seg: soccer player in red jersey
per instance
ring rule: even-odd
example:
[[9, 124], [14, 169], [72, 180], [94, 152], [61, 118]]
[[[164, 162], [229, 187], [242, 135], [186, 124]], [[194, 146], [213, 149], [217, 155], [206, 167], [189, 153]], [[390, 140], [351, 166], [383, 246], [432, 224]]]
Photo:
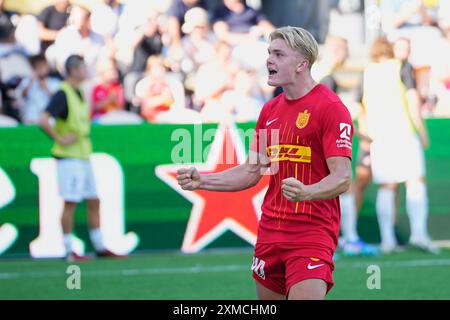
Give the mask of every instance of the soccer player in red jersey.
[[204, 189], [214, 191], [238, 191], [254, 186], [269, 167], [271, 176], [268, 190], [264, 199], [252, 267], [258, 298], [263, 299], [323, 299], [333, 285], [332, 272], [334, 268], [332, 257], [337, 245], [340, 222], [340, 209], [338, 196], [349, 188], [351, 180], [351, 162], [353, 129], [350, 114], [339, 98], [330, 90], [312, 79], [310, 69], [317, 57], [317, 43], [308, 31], [296, 27], [282, 27], [271, 34], [267, 66], [269, 74], [268, 85], [283, 87], [283, 93], [266, 103], [257, 122], [255, 136], [246, 162], [229, 170], [213, 174], [199, 174], [195, 168], [179, 169], [177, 179], [181, 187], [186, 190]]

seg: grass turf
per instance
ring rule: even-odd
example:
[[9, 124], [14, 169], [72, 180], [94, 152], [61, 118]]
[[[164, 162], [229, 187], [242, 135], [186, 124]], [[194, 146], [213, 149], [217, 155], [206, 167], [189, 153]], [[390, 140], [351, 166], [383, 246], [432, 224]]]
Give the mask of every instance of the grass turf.
[[[123, 260], [114, 260], [100, 259], [90, 262], [78, 264], [81, 271], [81, 290], [68, 290], [66, 284], [69, 274], [65, 273], [70, 264], [60, 260], [0, 259], [0, 299], [192, 299], [256, 299], [255, 292], [250, 270], [252, 250], [226, 251], [219, 252], [209, 251], [194, 255], [184, 255], [175, 253], [135, 255]], [[450, 276], [450, 250], [445, 250], [439, 255], [430, 255], [413, 249], [400, 253], [376, 257], [355, 257], [351, 258], [340, 256], [336, 262], [336, 269], [334, 273], [335, 286], [326, 299], [450, 299], [450, 287], [448, 283]], [[366, 269], [370, 265], [378, 265], [381, 270], [381, 290], [368, 290], [366, 283], [369, 276]]]

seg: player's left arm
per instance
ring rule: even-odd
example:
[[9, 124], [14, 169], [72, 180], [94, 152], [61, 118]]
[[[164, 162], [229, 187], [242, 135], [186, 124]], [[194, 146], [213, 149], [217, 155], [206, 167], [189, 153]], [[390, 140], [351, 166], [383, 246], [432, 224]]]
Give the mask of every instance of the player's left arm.
[[325, 108], [320, 119], [322, 127], [322, 146], [329, 173], [319, 181], [312, 184], [306, 185], [294, 178], [288, 178], [282, 181], [282, 191], [285, 197], [291, 201], [320, 200], [333, 198], [345, 192], [349, 189], [351, 182], [351, 166], [353, 129], [351, 117], [347, 108], [341, 103], [336, 103]]
[[326, 159], [327, 165], [330, 171], [330, 174], [317, 183], [309, 185], [304, 184], [293, 177], [282, 180], [282, 191], [284, 196], [291, 201], [320, 200], [333, 198], [345, 192], [349, 189], [351, 182], [351, 160], [347, 157], [336, 156], [338, 157], [330, 157]]

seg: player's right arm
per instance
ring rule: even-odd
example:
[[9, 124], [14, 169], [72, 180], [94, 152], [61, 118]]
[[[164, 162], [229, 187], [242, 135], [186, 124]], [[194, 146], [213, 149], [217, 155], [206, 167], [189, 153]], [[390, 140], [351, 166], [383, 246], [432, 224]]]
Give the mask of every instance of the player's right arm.
[[244, 163], [227, 170], [221, 172], [208, 174], [200, 174], [196, 168], [192, 167], [188, 169], [182, 169], [178, 170], [177, 175], [178, 184], [185, 190], [194, 190], [198, 189], [227, 192], [244, 190], [257, 184], [270, 165], [270, 161], [267, 156], [266, 152], [267, 140], [267, 132], [260, 129], [266, 129], [264, 125], [266, 121], [267, 110], [271, 106], [269, 101], [263, 108], [258, 119], [255, 130], [255, 135], [249, 151], [248, 157]]
[[77, 139], [76, 135], [72, 134], [70, 134], [66, 136], [62, 136], [58, 135], [50, 123], [51, 114], [47, 113], [48, 112], [43, 112], [40, 119], [39, 124], [43, 131], [47, 133], [50, 137], [61, 145], [69, 145], [75, 142]]
[[256, 152], [251, 150], [250, 152], [250, 156], [245, 163], [224, 171], [218, 173], [208, 174], [201, 174], [193, 167], [186, 169], [179, 169], [177, 177], [178, 183], [184, 190], [193, 190], [200, 189], [212, 191], [220, 191], [224, 192], [239, 191], [252, 187], [258, 183], [267, 167], [263, 162], [259, 160], [254, 163], [249, 159], [256, 159]]
[[69, 145], [77, 141], [77, 136], [74, 134], [69, 134], [65, 136], [60, 136], [55, 130], [51, 124], [50, 121], [51, 118], [59, 118], [66, 119], [68, 115], [68, 110], [67, 101], [64, 93], [60, 90], [52, 97], [45, 111], [41, 115], [39, 122], [39, 125], [46, 134], [55, 141], [61, 145]]

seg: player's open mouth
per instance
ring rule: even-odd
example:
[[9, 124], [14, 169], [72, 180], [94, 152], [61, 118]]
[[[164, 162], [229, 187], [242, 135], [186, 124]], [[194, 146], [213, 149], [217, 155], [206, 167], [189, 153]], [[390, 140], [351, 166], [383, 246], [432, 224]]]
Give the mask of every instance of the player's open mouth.
[[269, 75], [273, 75], [277, 74], [277, 71], [271, 68], [268, 68]]

